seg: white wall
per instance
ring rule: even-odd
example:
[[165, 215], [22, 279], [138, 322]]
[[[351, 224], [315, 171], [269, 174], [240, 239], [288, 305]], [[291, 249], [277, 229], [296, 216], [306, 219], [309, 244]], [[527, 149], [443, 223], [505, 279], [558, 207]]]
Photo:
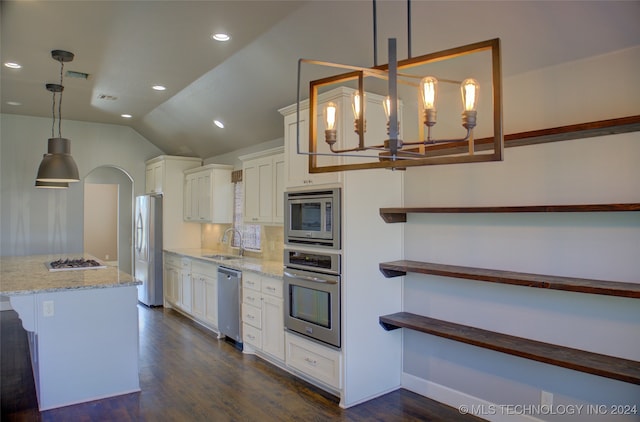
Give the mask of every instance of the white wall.
[[[500, 214], [409, 214], [405, 229], [405, 259], [546, 274], [640, 283], [640, 212], [614, 213]], [[442, 206], [560, 204], [640, 202], [640, 132], [506, 149], [504, 162], [411, 168], [406, 172], [405, 206]], [[533, 339], [640, 361], [640, 307], [639, 300], [519, 287], [432, 276], [410, 274], [405, 277], [404, 311]], [[502, 404], [540, 404], [540, 390], [554, 393], [555, 404], [640, 404], [639, 386], [543, 364], [404, 329], [404, 384], [412, 389], [455, 406], [474, 402]], [[505, 82], [505, 133], [509, 133], [640, 114], [640, 87], [636, 79], [640, 69], [640, 48], [634, 48], [507, 78]], [[572, 419], [564, 415], [531, 415], [544, 420], [612, 420], [610, 416], [581, 414]], [[613, 420], [640, 420], [639, 414]], [[486, 419], [498, 420], [505, 415], [482, 415]]]
[[[51, 132], [51, 119], [14, 115], [2, 114], [0, 134], [0, 255], [7, 256], [21, 255], [78, 253], [83, 251], [83, 181], [71, 185], [67, 190], [35, 189], [34, 184], [38, 166], [47, 148], [47, 141]], [[145, 161], [163, 153], [129, 127], [72, 121], [63, 121], [63, 136], [71, 139], [71, 152], [78, 166], [81, 179], [98, 166], [109, 165], [121, 168], [134, 178], [134, 194], [144, 194]]]

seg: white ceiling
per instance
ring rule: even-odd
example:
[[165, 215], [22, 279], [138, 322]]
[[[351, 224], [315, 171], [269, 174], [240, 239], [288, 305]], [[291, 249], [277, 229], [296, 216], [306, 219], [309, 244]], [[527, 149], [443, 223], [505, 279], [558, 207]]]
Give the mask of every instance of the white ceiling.
[[[296, 74], [299, 57], [363, 66], [373, 66], [372, 1], [316, 1], [153, 1], [67, 1], [1, 1], [1, 60], [22, 63], [22, 70], [1, 68], [1, 112], [51, 118], [51, 95], [43, 85], [59, 82], [59, 64], [49, 56], [52, 49], [72, 51], [76, 56], [64, 69], [89, 73], [88, 80], [64, 78], [63, 119], [129, 125], [168, 154], [208, 157], [282, 137], [283, 125], [278, 109], [296, 102]], [[640, 1], [493, 1], [415, 1], [411, 2], [413, 56], [498, 37], [502, 40], [503, 72], [505, 76], [640, 45]], [[378, 0], [378, 63], [386, 63], [386, 38], [398, 38], [399, 59], [407, 58], [406, 1]], [[221, 44], [210, 39], [213, 32], [228, 32], [233, 40]], [[157, 83], [168, 87], [163, 93], [150, 89]], [[224, 121], [225, 129], [213, 127], [212, 119]], [[117, 97], [116, 101], [98, 100], [100, 94]], [[133, 114], [133, 119], [123, 120], [121, 113]], [[8, 101], [20, 102], [19, 106], [7, 105]]]

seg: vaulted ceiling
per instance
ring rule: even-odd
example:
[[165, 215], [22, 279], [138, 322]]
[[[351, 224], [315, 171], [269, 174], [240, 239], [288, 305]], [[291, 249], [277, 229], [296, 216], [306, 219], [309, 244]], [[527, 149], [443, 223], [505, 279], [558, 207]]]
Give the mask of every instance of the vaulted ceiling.
[[[1, 68], [1, 113], [51, 117], [51, 96], [44, 84], [59, 81], [59, 64], [51, 58], [50, 50], [59, 49], [74, 52], [75, 60], [65, 64], [65, 69], [89, 74], [88, 79], [65, 77], [63, 119], [129, 125], [168, 154], [206, 158], [283, 136], [282, 116], [276, 110], [296, 102], [297, 59], [304, 58], [363, 66], [373, 66], [372, 1], [273, 1], [269, 0], [251, 1], [53, 1], [23, 0], [1, 2], [1, 63], [18, 62], [22, 69]], [[640, 1], [470, 1], [415, 1], [411, 2], [412, 54], [417, 55], [498, 37], [502, 40], [503, 72], [505, 76], [640, 45]], [[407, 57], [407, 1], [377, 1], [379, 63], [386, 63], [386, 38], [397, 37], [400, 60]], [[232, 39], [224, 44], [211, 39], [212, 33], [228, 32]], [[224, 130], [212, 125], [215, 118], [225, 123]], [[165, 91], [155, 91], [150, 88], [158, 83], [167, 87]], [[132, 119], [121, 118], [122, 113], [132, 114]]]

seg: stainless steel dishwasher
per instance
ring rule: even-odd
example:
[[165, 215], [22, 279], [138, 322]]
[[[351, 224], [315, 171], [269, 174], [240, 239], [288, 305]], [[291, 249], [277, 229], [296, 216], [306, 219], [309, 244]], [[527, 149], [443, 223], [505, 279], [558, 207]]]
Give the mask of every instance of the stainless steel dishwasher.
[[241, 285], [242, 272], [232, 269], [224, 267], [218, 267], [218, 323], [220, 334], [219, 338], [227, 337], [235, 341], [236, 347], [242, 350], [242, 339], [240, 315], [241, 301], [240, 289]]

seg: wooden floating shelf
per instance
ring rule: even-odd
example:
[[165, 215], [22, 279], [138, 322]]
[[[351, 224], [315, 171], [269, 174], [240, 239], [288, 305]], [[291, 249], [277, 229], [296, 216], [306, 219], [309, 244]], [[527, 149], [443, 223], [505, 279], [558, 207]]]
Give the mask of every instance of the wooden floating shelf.
[[[504, 147], [508, 148], [562, 141], [575, 140], [640, 131], [640, 115], [634, 115], [625, 117], [589, 122], [509, 134], [504, 134]], [[424, 150], [432, 157], [455, 154], [468, 154], [468, 145], [454, 146], [446, 144], [427, 145]], [[474, 151], [479, 152], [493, 149], [493, 138], [479, 138], [474, 141]], [[416, 148], [408, 151], [419, 152], [420, 149]]]
[[569, 205], [541, 205], [519, 206], [483, 206], [461, 207], [412, 207], [380, 208], [380, 214], [384, 221], [388, 223], [395, 223], [406, 222], [406, 215], [409, 213], [515, 213], [568, 212], [611, 212], [640, 211], [640, 203], [619, 203], [617, 204], [591, 204]]
[[471, 267], [405, 260], [379, 263], [380, 271], [388, 278], [403, 276], [408, 272], [466, 279], [488, 282], [556, 290], [633, 298], [640, 298], [640, 283], [635, 283], [599, 280], [515, 272]]
[[379, 322], [385, 330], [392, 330], [400, 328], [405, 328], [504, 353], [587, 373], [621, 381], [640, 385], [640, 362], [561, 346], [504, 334], [405, 312], [401, 312], [379, 317]]

